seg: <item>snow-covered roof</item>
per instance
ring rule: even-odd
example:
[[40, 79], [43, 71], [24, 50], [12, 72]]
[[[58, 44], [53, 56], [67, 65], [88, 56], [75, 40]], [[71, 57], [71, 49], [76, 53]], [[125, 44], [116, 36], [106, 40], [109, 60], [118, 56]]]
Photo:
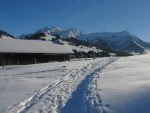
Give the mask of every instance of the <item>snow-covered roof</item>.
[[74, 52], [66, 45], [67, 44], [62, 45], [54, 43], [50, 41], [46, 41], [34, 40], [29, 40], [13, 39], [0, 39], [0, 53], [40, 53], [55, 54], [69, 54]]

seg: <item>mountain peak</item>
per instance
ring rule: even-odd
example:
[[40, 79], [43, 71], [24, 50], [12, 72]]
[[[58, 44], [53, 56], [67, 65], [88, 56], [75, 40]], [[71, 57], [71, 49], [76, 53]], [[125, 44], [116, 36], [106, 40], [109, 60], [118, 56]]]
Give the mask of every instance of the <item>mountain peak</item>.
[[71, 28], [65, 31], [66, 36], [71, 37], [76, 37], [86, 34], [81, 31], [75, 28]]
[[50, 29], [56, 31], [62, 31], [62, 28], [61, 28], [57, 26], [54, 26], [48, 29]]
[[49, 27], [51, 28], [47, 27], [43, 28], [36, 31], [36, 33], [42, 33], [40, 32], [49, 34], [62, 31], [62, 29], [58, 27], [54, 26], [55, 27]]

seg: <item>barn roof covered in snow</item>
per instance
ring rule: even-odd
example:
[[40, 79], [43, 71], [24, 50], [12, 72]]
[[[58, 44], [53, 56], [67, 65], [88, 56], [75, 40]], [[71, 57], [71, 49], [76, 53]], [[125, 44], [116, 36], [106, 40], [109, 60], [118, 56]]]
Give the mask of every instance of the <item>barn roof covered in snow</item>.
[[69, 54], [73, 53], [71, 49], [65, 44], [60, 44], [49, 41], [33, 40], [29, 40], [13, 39], [0, 39], [0, 53], [40, 53], [55, 54]]

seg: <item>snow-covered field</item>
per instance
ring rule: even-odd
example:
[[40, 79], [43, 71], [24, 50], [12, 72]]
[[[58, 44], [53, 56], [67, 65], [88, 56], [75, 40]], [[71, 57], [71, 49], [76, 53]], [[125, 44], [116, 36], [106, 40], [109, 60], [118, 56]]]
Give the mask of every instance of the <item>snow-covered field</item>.
[[94, 61], [95, 60], [89, 59], [80, 59], [80, 61], [76, 60], [77, 61], [58, 62], [47, 63], [41, 64], [30, 65], [20, 66], [6, 66], [3, 70], [1, 66], [0, 69], [0, 113], [4, 111], [8, 106], [14, 105], [18, 103], [24, 99], [26, 97], [28, 97], [44, 87], [48, 84], [55, 80], [62, 78], [63, 78], [69, 73], [72, 71], [90, 63]]
[[91, 59], [83, 59], [79, 61], [57, 62], [42, 64], [31, 65], [21, 66], [10, 66], [5, 69], [0, 69], [1, 73], [0, 74], [0, 111], [8, 113], [150, 113], [150, 73], [150, 54], [145, 55], [128, 57], [115, 58], [115, 57]]
[[150, 54], [145, 55], [137, 56], [121, 58], [115, 62], [111, 64], [104, 69], [99, 80], [98, 81], [98, 88], [100, 91], [99, 93], [101, 97], [103, 105], [103, 109], [104, 113], [150, 113]]

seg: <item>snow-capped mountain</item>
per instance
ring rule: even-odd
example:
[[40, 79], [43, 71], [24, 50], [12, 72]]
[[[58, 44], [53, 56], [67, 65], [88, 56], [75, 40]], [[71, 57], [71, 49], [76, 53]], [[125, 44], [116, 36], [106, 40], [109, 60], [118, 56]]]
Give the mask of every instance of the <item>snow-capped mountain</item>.
[[0, 30], [0, 38], [11, 39], [15, 37], [13, 36], [8, 33], [4, 31]]
[[66, 38], [74, 37], [75, 38], [79, 37], [85, 34], [86, 33], [84, 33], [81, 31], [75, 28], [72, 28], [65, 30], [59, 33], [59, 35], [60, 35]]
[[104, 49], [109, 49], [117, 51], [125, 52], [136, 53], [146, 53], [144, 52], [150, 49], [150, 43], [145, 42], [140, 39], [136, 36], [132, 34], [129, 32], [125, 31], [113, 33], [114, 32], [106, 32], [92, 33], [88, 34], [83, 32], [79, 30], [74, 28], [69, 28], [71, 29], [64, 30], [58, 27], [50, 27], [52, 28], [45, 27], [47, 28], [40, 29], [35, 32], [36, 33], [25, 35], [23, 35], [23, 37], [27, 36], [31, 36], [36, 34], [39, 33], [43, 33], [47, 36], [58, 35], [61, 37], [68, 38], [74, 37], [72, 38], [78, 38], [79, 40], [83, 40], [91, 44]]
[[48, 28], [50, 27], [46, 27], [41, 29], [40, 29], [35, 32], [36, 33], [25, 34], [19, 35], [18, 38], [25, 39], [28, 37], [30, 37], [36, 34], [43, 33], [47, 36], [49, 35], [51, 37], [52, 34], [60, 34], [58, 33], [62, 31], [62, 29], [58, 27], [54, 27]]
[[109, 32], [93, 33], [81, 36], [80, 39], [85, 40], [98, 46], [103, 48], [107, 48], [118, 51], [124, 51], [132, 53], [143, 53], [147, 50], [150, 49], [150, 44], [146, 42], [143, 41], [134, 35], [126, 31], [124, 31], [122, 32], [115, 33]]
[[29, 37], [38, 33], [45, 33], [43, 34], [51, 36], [54, 35], [58, 35], [64, 38], [68, 38], [72, 37], [76, 38], [81, 36], [86, 34], [81, 31], [75, 28], [71, 28], [66, 30], [64, 30], [58, 27], [52, 27], [48, 28], [50, 27], [47, 27], [40, 29], [35, 32], [36, 33], [27, 34], [23, 34], [17, 37], [20, 38], [24, 39], [24, 38], [29, 36]]
[[62, 30], [61, 28], [57, 27], [52, 27], [50, 28], [44, 28], [36, 31], [36, 33], [44, 33], [50, 35], [58, 35], [63, 37], [66, 38], [74, 37], [75, 38], [83, 35], [86, 34], [81, 31], [75, 28], [71, 28], [66, 30]]
[[35, 32], [36, 33], [44, 33], [49, 34], [58, 33], [62, 31], [62, 29], [58, 27], [52, 27], [50, 28], [47, 27], [40, 29]]

